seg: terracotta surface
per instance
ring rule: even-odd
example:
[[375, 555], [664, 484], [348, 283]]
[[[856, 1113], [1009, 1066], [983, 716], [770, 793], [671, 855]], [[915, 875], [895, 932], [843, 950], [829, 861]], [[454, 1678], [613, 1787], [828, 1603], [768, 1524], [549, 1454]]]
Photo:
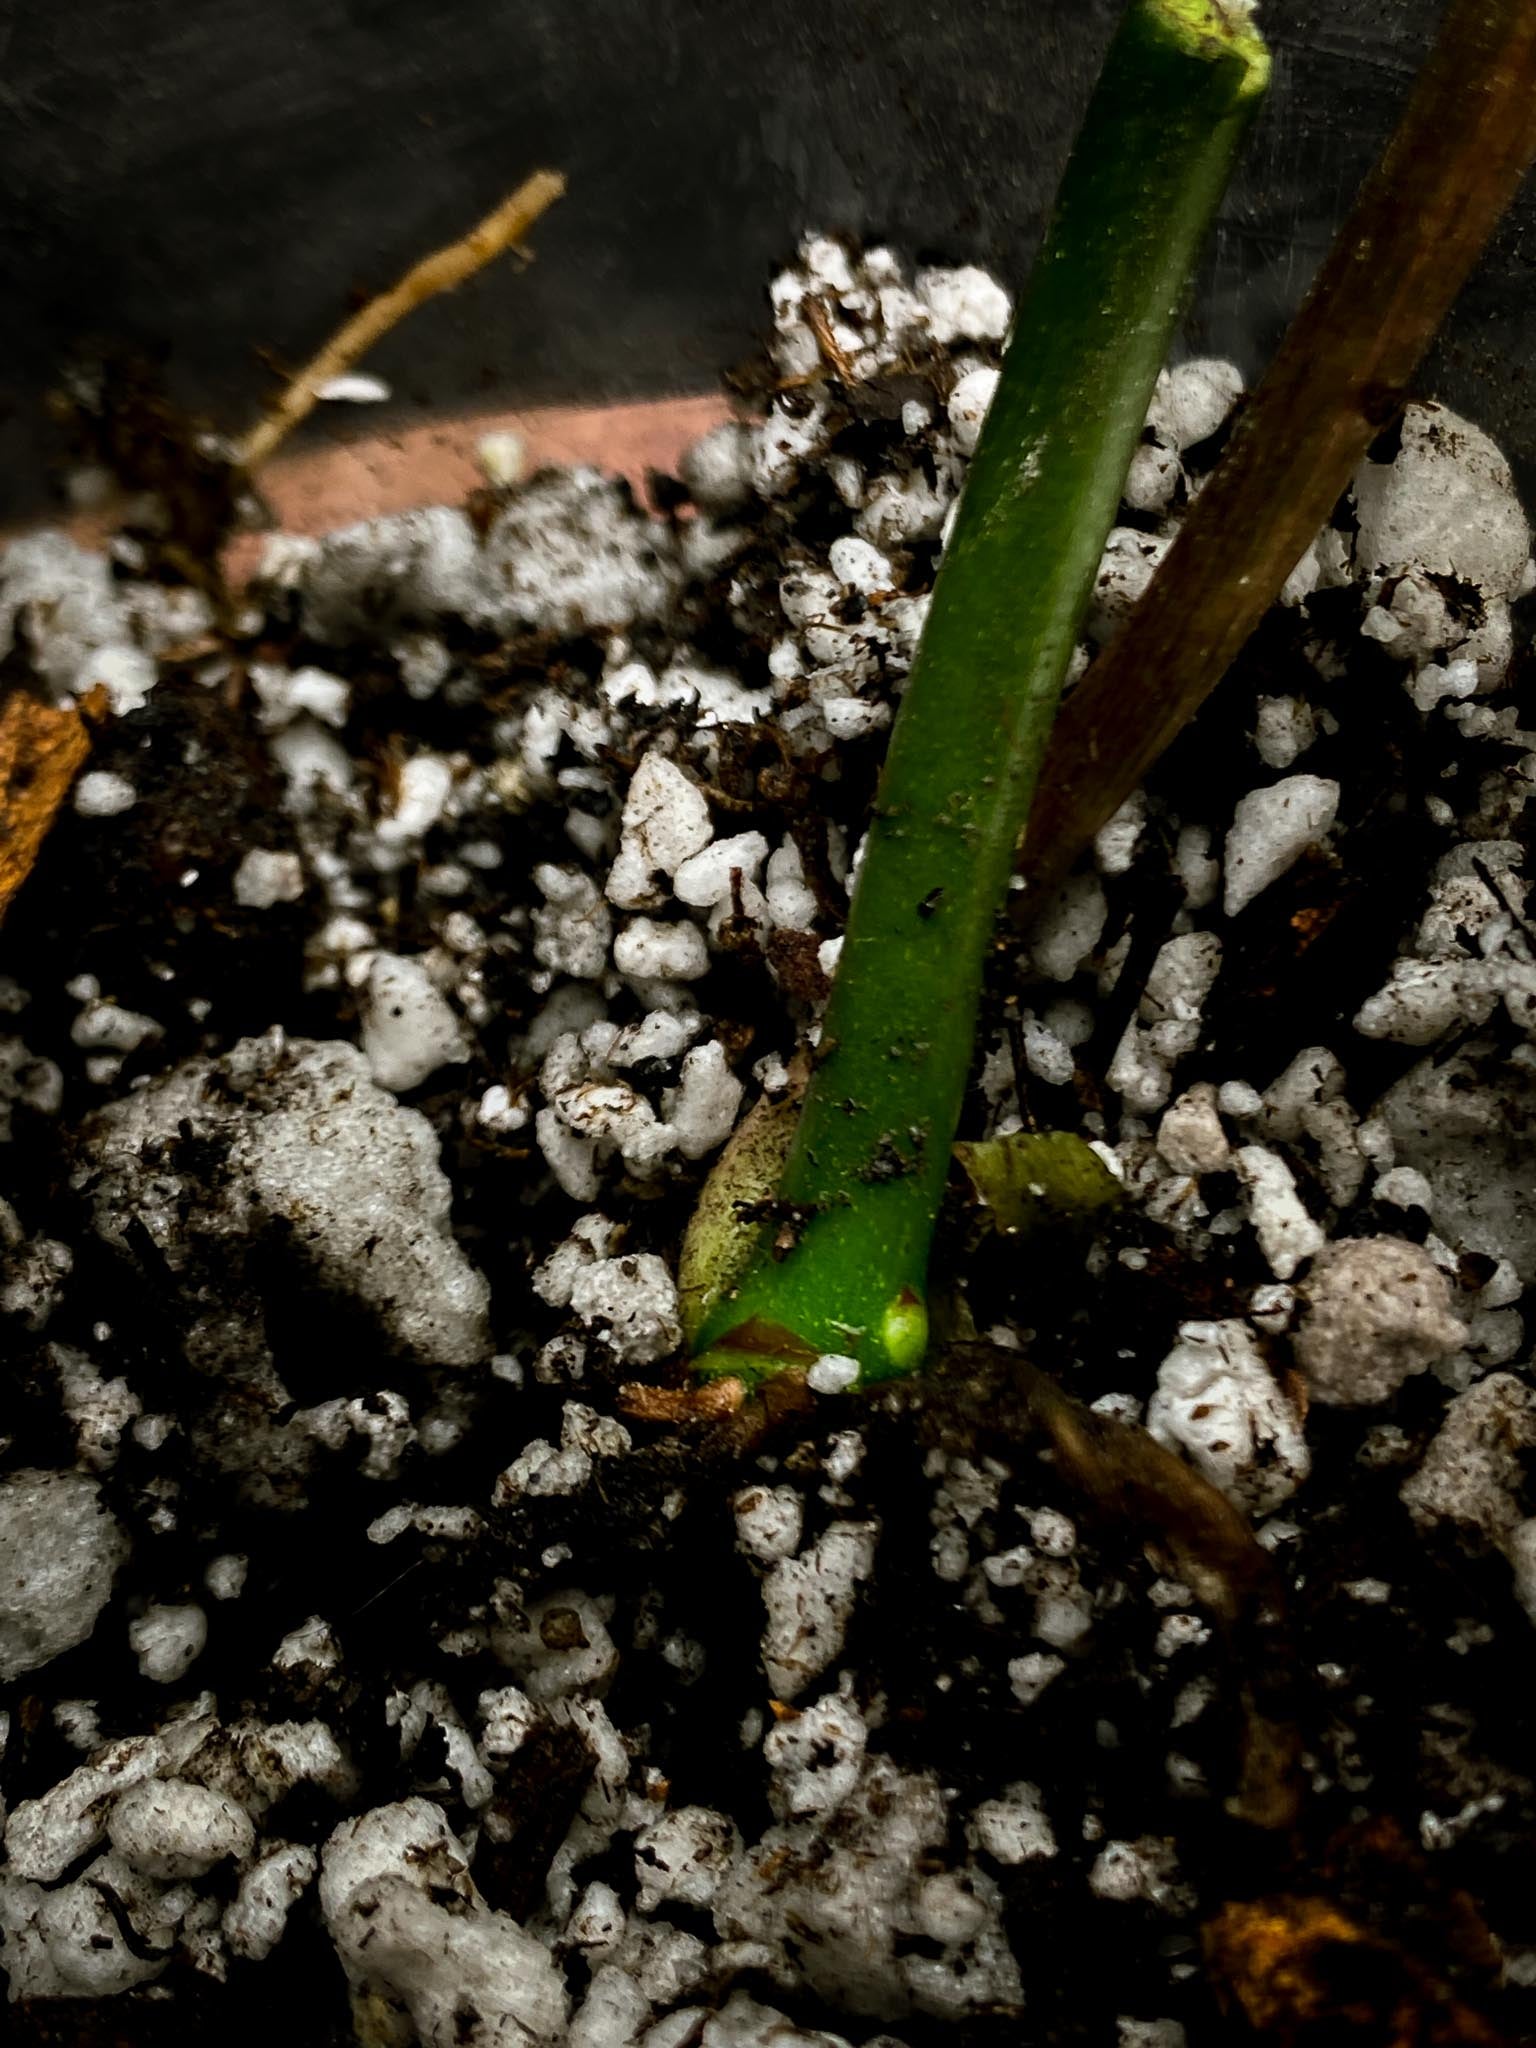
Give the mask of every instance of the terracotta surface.
[[685, 445], [727, 414], [723, 399], [707, 396], [595, 408], [475, 414], [429, 422], [333, 446], [303, 447], [301, 434], [261, 475], [262, 490], [286, 531], [320, 533], [351, 520], [427, 503], [456, 502], [483, 480], [476, 458], [477, 444], [488, 433], [513, 431], [524, 439], [530, 470], [546, 463], [589, 463], [625, 474], [640, 484], [647, 468], [671, 469]]
[[[291, 444], [261, 472], [260, 486], [281, 530], [314, 535], [363, 519], [428, 503], [458, 503], [484, 479], [476, 457], [477, 444], [489, 433], [511, 431], [523, 438], [529, 472], [545, 464], [588, 463], [625, 476], [642, 489], [647, 469], [674, 470], [681, 452], [695, 437], [730, 414], [725, 398], [715, 394], [601, 407], [474, 413], [335, 440], [337, 408], [326, 408], [318, 428], [312, 423], [298, 429]], [[227, 557], [232, 580], [242, 582], [259, 560], [265, 537], [256, 533], [236, 540]], [[99, 545], [111, 530], [111, 517], [95, 512], [68, 521], [68, 530], [86, 545]]]
[[[304, 428], [260, 475], [261, 489], [282, 531], [315, 535], [355, 521], [423, 504], [459, 502], [484, 479], [475, 452], [482, 437], [494, 432], [516, 432], [525, 443], [528, 472], [543, 465], [587, 463], [625, 475], [640, 489], [648, 469], [673, 470], [684, 447], [729, 413], [725, 399], [714, 394], [594, 408], [486, 412], [441, 419], [330, 445], [304, 447]], [[232, 581], [243, 581], [260, 558], [263, 536], [243, 536], [228, 553]]]

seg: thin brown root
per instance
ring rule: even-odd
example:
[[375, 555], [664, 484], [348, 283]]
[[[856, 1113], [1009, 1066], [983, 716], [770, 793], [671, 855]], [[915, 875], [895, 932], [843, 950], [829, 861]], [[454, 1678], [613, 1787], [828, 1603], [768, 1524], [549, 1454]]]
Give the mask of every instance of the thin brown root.
[[715, 1423], [739, 1413], [747, 1393], [740, 1379], [726, 1377], [698, 1386], [676, 1388], [628, 1381], [618, 1389], [617, 1405], [626, 1416], [639, 1421], [679, 1426]]
[[837, 340], [831, 316], [825, 304], [819, 298], [811, 297], [805, 301], [803, 308], [807, 323], [811, 329], [824, 365], [844, 384], [852, 384], [854, 380], [848, 360]]
[[420, 305], [463, 284], [508, 249], [516, 247], [538, 219], [566, 190], [566, 178], [556, 171], [536, 171], [463, 238], [421, 259], [390, 289], [376, 296], [347, 321], [287, 386], [278, 401], [237, 447], [236, 464], [248, 473], [263, 465], [316, 404], [323, 386], [352, 369], [379, 340]]

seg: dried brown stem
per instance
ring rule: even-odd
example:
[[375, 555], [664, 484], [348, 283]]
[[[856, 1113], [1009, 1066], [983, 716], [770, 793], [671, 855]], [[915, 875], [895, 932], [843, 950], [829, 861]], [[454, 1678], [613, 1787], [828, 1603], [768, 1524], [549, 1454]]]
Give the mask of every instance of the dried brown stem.
[[1129, 622], [1063, 705], [1040, 778], [1022, 862], [1031, 905], [1040, 902], [1186, 724], [1232, 662], [1328, 515], [1371, 440], [1401, 407], [1418, 364], [1536, 153], [1536, 7], [1531, 0], [1454, 0], [1399, 124], [1238, 426], [1225, 457], [1194, 504], [1167, 558]]
[[389, 290], [376, 296], [348, 320], [286, 387], [275, 407], [253, 428], [236, 450], [237, 465], [250, 472], [266, 461], [314, 407], [324, 384], [350, 370], [385, 334], [425, 301], [459, 287], [509, 248], [515, 247], [550, 205], [563, 195], [567, 182], [559, 172], [536, 171], [464, 237], [420, 260]]
[[1302, 1790], [1298, 1733], [1289, 1712], [1292, 1659], [1280, 1577], [1241, 1513], [1210, 1482], [1140, 1428], [1089, 1410], [1023, 1356], [977, 1341], [949, 1345], [918, 1380], [903, 1384], [890, 1398], [914, 1406], [917, 1430], [926, 1438], [973, 1453], [982, 1444], [1012, 1458], [1037, 1430], [1049, 1440], [1059, 1474], [1091, 1503], [1106, 1525], [1116, 1523], [1152, 1545], [1224, 1627], [1239, 1684], [1242, 1726], [1236, 1785], [1225, 1806], [1232, 1815], [1262, 1829], [1284, 1831], [1296, 1823]]

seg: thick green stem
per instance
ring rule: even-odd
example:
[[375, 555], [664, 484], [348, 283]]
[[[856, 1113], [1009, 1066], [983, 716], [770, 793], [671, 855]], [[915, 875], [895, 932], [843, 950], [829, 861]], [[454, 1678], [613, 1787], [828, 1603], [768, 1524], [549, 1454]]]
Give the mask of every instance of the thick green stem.
[[784, 1211], [765, 1229], [741, 1282], [712, 1304], [698, 1333], [697, 1370], [755, 1377], [832, 1352], [855, 1357], [866, 1382], [915, 1369], [926, 1347], [926, 1264], [973, 1049], [983, 970], [1067, 665], [1194, 262], [1224, 189], [1241, 133], [1268, 80], [1268, 55], [1239, 0], [1132, 0], [1110, 50], [1009, 343], [995, 399], [978, 445], [882, 778], [817, 1063], [779, 1188]]

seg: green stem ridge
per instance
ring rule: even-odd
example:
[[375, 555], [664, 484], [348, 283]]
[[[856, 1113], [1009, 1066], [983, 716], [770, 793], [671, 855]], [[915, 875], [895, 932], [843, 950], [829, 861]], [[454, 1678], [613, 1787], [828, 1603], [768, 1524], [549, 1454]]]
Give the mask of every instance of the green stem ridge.
[[781, 1215], [765, 1231], [740, 1281], [705, 1312], [696, 1342], [696, 1371], [756, 1379], [831, 1352], [855, 1357], [866, 1383], [916, 1369], [926, 1348], [925, 1269], [971, 1061], [984, 968], [1066, 669], [1196, 257], [1225, 188], [1240, 136], [1268, 81], [1267, 50], [1237, 0], [1132, 0], [1111, 46], [1014, 327], [993, 403], [977, 448], [885, 765], [813, 1076], [780, 1184]]

